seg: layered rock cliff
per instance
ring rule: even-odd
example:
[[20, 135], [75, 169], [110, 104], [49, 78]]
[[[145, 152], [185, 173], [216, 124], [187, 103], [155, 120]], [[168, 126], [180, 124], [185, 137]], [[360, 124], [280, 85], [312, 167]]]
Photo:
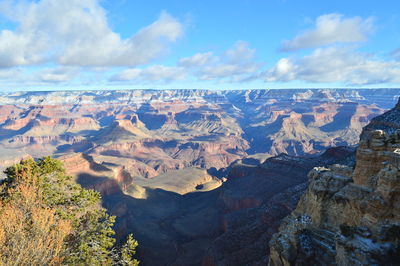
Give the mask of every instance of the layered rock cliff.
[[275, 234], [270, 243], [270, 265], [400, 265], [400, 129], [399, 103], [395, 108], [373, 120], [371, 124], [364, 129], [357, 152], [355, 169], [342, 165], [314, 168], [309, 174], [309, 187], [290, 216], [286, 217], [281, 225], [279, 233]]
[[381, 114], [395, 103], [395, 96], [399, 95], [400, 89], [356, 90], [330, 89], [292, 89], [288, 90], [141, 90], [107, 91], [0, 92], [0, 159], [9, 160], [26, 154], [36, 158], [49, 155], [58, 157], [77, 152], [93, 156], [95, 160], [100, 156], [103, 162], [110, 164], [121, 158], [130, 159], [130, 165], [139, 165], [141, 170], [129, 173], [133, 176], [152, 177], [172, 169], [188, 167], [214, 168], [222, 168], [239, 159], [256, 154], [264, 154], [275, 156], [281, 153], [298, 156], [319, 155], [329, 147], [356, 144], [362, 128], [374, 117]]

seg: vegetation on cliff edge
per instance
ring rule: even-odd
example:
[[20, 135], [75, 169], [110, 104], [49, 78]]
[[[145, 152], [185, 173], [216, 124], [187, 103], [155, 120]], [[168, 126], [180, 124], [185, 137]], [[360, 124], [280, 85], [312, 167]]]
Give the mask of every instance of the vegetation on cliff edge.
[[125, 243], [116, 247], [113, 226], [116, 217], [108, 215], [100, 203], [100, 194], [92, 190], [84, 189], [66, 174], [61, 162], [49, 157], [45, 157], [36, 161], [29, 159], [6, 169], [7, 177], [0, 186], [0, 265], [11, 265], [139, 265], [138, 261], [133, 258], [138, 244], [130, 234]]

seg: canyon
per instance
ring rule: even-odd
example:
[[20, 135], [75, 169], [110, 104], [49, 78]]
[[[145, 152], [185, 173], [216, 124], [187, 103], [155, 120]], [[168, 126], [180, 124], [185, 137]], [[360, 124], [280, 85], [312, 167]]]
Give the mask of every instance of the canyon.
[[[315, 214], [322, 209], [317, 196], [303, 197], [296, 206], [303, 193], [309, 193], [307, 174], [311, 171], [310, 188], [318, 180], [338, 175], [343, 179], [332, 181], [337, 185], [349, 185], [351, 169], [355, 167], [360, 184], [365, 181], [365, 171], [380, 171], [381, 165], [368, 163], [370, 159], [382, 161], [377, 153], [387, 151], [383, 149], [368, 153], [369, 145], [376, 142], [393, 143], [386, 134], [393, 134], [398, 113], [381, 115], [397, 103], [400, 89], [288, 89], [284, 90], [240, 90], [236, 91], [186, 90], [79, 91], [29, 92], [0, 93], [0, 167], [5, 167], [27, 157], [35, 158], [50, 155], [62, 160], [66, 169], [82, 186], [102, 192], [103, 205], [113, 215], [117, 216], [116, 231], [120, 240], [131, 232], [139, 242], [138, 255], [144, 265], [266, 265], [269, 261], [274, 265], [292, 263], [293, 257], [282, 259], [279, 234], [274, 236], [283, 220], [282, 231], [290, 219], [285, 217], [294, 212], [306, 212], [309, 205], [316, 206]], [[374, 139], [369, 137], [377, 128], [386, 131]], [[360, 134], [362, 141], [356, 152]], [[269, 241], [273, 249], [269, 255]], [[288, 244], [296, 246], [291, 238]]]
[[325, 90], [290, 89], [286, 90], [254, 90], [222, 91], [200, 90], [143, 90], [121, 91], [14, 92], [0, 93], [0, 167], [8, 164], [10, 160], [31, 156], [35, 158], [51, 155], [62, 159], [64, 155], [69, 158], [74, 154], [78, 157], [80, 153], [90, 156], [95, 161], [101, 164], [110, 166], [116, 172], [123, 171], [128, 173], [133, 177], [150, 178], [174, 169], [182, 169], [187, 167], [214, 168], [219, 169], [227, 166], [236, 160], [251, 156], [266, 158], [284, 153], [302, 156], [323, 153], [326, 148], [344, 145], [355, 145], [362, 128], [373, 118], [393, 106], [400, 91], [395, 89]]

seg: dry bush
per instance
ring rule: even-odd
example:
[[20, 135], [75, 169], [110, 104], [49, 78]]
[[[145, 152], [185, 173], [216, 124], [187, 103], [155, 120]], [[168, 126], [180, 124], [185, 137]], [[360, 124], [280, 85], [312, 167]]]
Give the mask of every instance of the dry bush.
[[55, 211], [45, 206], [40, 199], [40, 191], [34, 186], [27, 184], [22, 184], [9, 191], [13, 198], [1, 202], [0, 211], [0, 264], [9, 265], [61, 265], [62, 259], [59, 255], [63, 245], [63, 240], [71, 232], [71, 225], [69, 221], [62, 220], [56, 215]]

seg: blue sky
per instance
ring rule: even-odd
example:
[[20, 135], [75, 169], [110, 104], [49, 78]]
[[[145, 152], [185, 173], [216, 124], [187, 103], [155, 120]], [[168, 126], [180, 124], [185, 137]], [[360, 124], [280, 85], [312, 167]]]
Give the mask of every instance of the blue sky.
[[317, 87], [400, 87], [400, 1], [370, 1], [240, 0], [200, 1], [178, 0], [161, 1], [109, 0], [55, 0], [21, 1], [0, 0], [0, 90], [95, 89], [175, 88], [234, 89]]

